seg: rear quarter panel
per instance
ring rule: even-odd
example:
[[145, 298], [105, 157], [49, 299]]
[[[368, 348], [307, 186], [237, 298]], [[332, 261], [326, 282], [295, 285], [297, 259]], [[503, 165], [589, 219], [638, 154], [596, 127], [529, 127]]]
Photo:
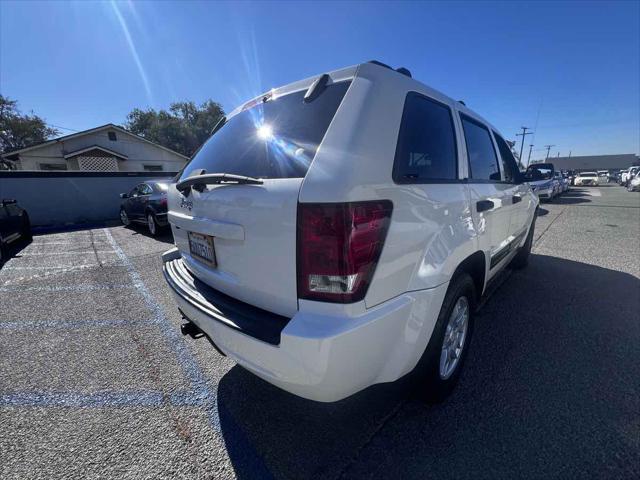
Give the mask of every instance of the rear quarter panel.
[[[370, 65], [362, 65], [333, 121], [301, 187], [299, 202], [342, 202], [387, 199], [393, 202], [392, 222], [373, 278], [365, 300], [366, 308], [377, 305], [404, 292], [432, 288], [447, 282], [459, 264], [476, 250], [477, 241], [465, 183], [417, 185], [396, 185], [392, 179], [392, 171], [401, 119], [406, 95], [411, 91], [417, 91], [452, 107], [452, 100], [438, 92], [393, 71]], [[466, 171], [463, 162], [459, 160], [459, 177], [464, 178]], [[462, 137], [457, 133], [458, 152], [462, 152]]]

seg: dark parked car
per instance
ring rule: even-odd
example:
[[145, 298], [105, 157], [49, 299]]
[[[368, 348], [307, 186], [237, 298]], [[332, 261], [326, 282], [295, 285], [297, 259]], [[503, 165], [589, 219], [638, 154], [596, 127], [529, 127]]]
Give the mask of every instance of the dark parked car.
[[27, 212], [22, 208], [18, 206], [16, 200], [10, 199], [5, 199], [0, 202], [0, 266], [6, 258], [8, 254], [7, 249], [8, 245], [13, 242], [20, 239], [30, 241], [32, 237], [31, 232], [31, 228], [29, 218]]
[[161, 227], [165, 227], [168, 223], [167, 218], [167, 196], [168, 184], [163, 182], [149, 181], [137, 185], [128, 193], [123, 193], [119, 195], [123, 200], [121, 204], [120, 213], [120, 218], [123, 224], [127, 226], [134, 222], [142, 223], [146, 224], [152, 237], [156, 235]]

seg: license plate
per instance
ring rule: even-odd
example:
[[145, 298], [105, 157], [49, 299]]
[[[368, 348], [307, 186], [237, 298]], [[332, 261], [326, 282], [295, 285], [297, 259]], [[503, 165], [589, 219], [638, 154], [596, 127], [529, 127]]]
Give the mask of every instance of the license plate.
[[208, 235], [205, 235], [193, 232], [188, 232], [188, 237], [190, 252], [193, 257], [202, 262], [214, 268], [217, 264], [214, 246], [213, 237]]

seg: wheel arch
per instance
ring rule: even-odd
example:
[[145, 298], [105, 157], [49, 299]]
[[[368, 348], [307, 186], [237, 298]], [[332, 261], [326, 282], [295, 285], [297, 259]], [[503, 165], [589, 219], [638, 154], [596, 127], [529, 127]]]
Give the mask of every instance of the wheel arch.
[[483, 251], [478, 250], [464, 259], [456, 268], [451, 278], [452, 280], [461, 274], [466, 273], [470, 275], [474, 284], [476, 297], [475, 300], [477, 304], [484, 291], [487, 267], [486, 257]]

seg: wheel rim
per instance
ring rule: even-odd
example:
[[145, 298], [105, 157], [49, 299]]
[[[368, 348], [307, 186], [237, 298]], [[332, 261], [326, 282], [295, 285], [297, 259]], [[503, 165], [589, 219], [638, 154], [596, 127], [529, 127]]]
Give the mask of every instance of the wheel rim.
[[120, 215], [121, 220], [124, 225], [128, 225], [129, 221], [128, 222], [128, 217], [125, 211], [126, 210], [121, 210]]
[[440, 359], [439, 370], [440, 377], [445, 380], [451, 377], [459, 364], [465, 344], [468, 329], [469, 319], [469, 302], [465, 296], [458, 297], [458, 299], [449, 317], [444, 336]]
[[148, 218], [148, 226], [151, 233], [151, 234], [155, 234], [156, 230], [156, 227], [155, 222], [152, 215], [150, 213], [147, 218]]

